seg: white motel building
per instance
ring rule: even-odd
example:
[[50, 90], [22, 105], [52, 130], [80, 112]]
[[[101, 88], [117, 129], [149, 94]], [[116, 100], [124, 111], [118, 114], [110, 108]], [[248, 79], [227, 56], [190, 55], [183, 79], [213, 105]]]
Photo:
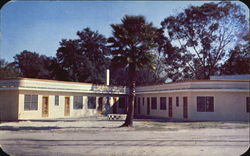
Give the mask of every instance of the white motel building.
[[[30, 120], [33, 119], [48, 119], [80, 117], [114, 114], [122, 114], [126, 113], [128, 89], [122, 86], [99, 85], [88, 83], [67, 82], [61, 81], [25, 78], [15, 78], [17, 79], [0, 80], [0, 121]], [[160, 85], [136, 86], [136, 93], [135, 114], [151, 117], [160, 117], [170, 119], [189, 121], [249, 121], [250, 117], [250, 86], [249, 75], [244, 75], [244, 78], [235, 76], [213, 77], [209, 80], [199, 80], [182, 82], [166, 83]]]

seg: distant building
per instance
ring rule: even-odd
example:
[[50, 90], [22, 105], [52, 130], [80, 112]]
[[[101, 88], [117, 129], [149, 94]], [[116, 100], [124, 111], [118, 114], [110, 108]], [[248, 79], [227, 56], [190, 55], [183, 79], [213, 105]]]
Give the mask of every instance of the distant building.
[[[48, 118], [65, 118], [76, 117], [93, 116], [101, 114], [104, 115], [111, 113], [125, 113], [126, 111], [128, 89], [125, 87], [117, 86], [97, 85], [89, 83], [82, 83], [47, 80], [22, 78], [7, 80], [0, 80], [0, 121], [7, 120], [45, 119]], [[136, 87], [136, 94], [135, 115], [141, 115], [159, 117], [181, 120], [194, 121], [249, 121], [250, 113], [250, 97], [249, 92], [250, 84], [248, 79], [244, 80], [220, 79], [212, 80], [191, 81], [174, 83], [167, 83], [160, 85], [153, 85]]]
[[250, 74], [246, 74], [244, 75], [228, 75], [214, 76], [210, 76], [210, 80], [248, 80], [249, 82], [250, 78]]

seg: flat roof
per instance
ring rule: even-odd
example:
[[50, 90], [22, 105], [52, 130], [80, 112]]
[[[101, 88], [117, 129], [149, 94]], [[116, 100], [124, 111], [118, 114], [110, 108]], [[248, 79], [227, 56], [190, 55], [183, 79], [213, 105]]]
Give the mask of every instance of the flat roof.
[[[159, 85], [159, 86], [161, 85], [182, 83], [191, 82], [250, 82], [250, 80], [239, 80], [225, 79], [221, 79], [211, 80], [207, 79], [205, 80], [191, 80], [171, 82], [156, 84], [140, 85], [136, 86], [138, 87], [151, 86]], [[33, 78], [17, 77], [18, 78], [1, 79], [0, 81], [3, 80], [30, 80], [39, 81], [56, 82], [67, 83], [80, 84], [97, 85], [104, 86], [108, 86], [105, 84], [99, 84], [91, 83], [81, 82], [67, 81], [57, 80], [43, 79]], [[112, 85], [108, 85], [111, 86], [124, 87], [126, 86]]]

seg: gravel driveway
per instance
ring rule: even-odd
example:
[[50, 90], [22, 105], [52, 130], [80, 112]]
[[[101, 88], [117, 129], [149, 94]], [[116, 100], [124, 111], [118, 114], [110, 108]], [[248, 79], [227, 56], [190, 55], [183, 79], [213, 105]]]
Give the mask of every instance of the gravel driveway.
[[170, 122], [147, 120], [135, 120], [133, 128], [118, 128], [124, 121], [109, 121], [102, 117], [95, 117], [93, 118], [67, 119], [9, 122], [0, 124], [0, 143], [4, 151], [12, 155], [19, 156], [37, 155], [66, 156], [76, 155], [91, 156], [170, 156], [174, 155], [181, 156], [220, 155], [235, 156], [243, 153], [249, 148], [249, 123], [245, 122]]

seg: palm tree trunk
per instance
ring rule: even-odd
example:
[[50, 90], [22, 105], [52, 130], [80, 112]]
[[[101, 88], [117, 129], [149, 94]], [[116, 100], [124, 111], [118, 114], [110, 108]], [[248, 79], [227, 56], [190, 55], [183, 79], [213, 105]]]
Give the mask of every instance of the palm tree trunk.
[[134, 111], [135, 95], [135, 67], [133, 64], [130, 64], [129, 67], [129, 95], [128, 107], [127, 116], [125, 122], [121, 127], [132, 127], [133, 125]]

